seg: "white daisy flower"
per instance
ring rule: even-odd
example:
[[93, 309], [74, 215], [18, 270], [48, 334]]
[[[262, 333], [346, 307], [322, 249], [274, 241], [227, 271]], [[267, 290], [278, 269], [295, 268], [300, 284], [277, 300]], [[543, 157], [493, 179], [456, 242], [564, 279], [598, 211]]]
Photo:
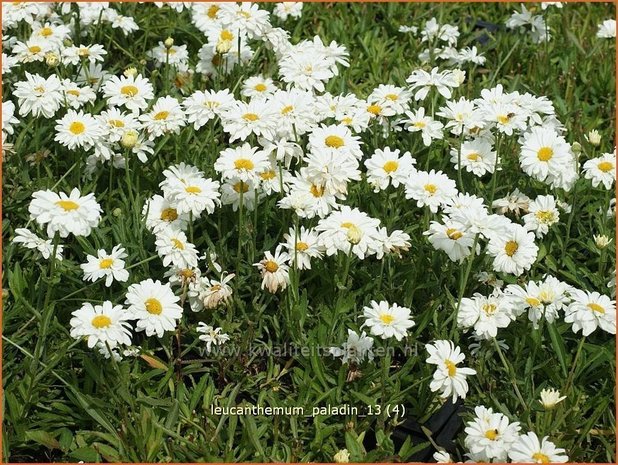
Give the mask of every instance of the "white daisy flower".
[[391, 305], [386, 301], [375, 302], [373, 299], [368, 306], [363, 307], [363, 316], [365, 319], [363, 326], [369, 327], [371, 334], [386, 339], [393, 337], [399, 342], [408, 335], [408, 329], [414, 326], [415, 324], [411, 317], [411, 312], [409, 308], [405, 307], [401, 307], [395, 303]]
[[597, 187], [602, 183], [606, 190], [611, 190], [616, 180], [616, 153], [615, 151], [611, 153], [606, 153], [601, 156], [586, 161], [583, 166], [583, 174], [586, 179], [591, 179], [593, 187]]
[[197, 218], [204, 210], [209, 214], [213, 213], [215, 209], [220, 203], [219, 182], [204, 178], [203, 173], [192, 166], [182, 163], [172, 166], [162, 173], [167, 177], [160, 185], [164, 193], [165, 197], [176, 210], [178, 214], [183, 214], [191, 212]]
[[230, 134], [230, 142], [237, 140], [245, 141], [252, 134], [270, 139], [274, 138], [277, 122], [274, 111], [270, 105], [262, 98], [256, 98], [247, 103], [239, 101], [234, 102], [226, 112], [221, 114], [223, 129], [226, 133]]
[[527, 231], [525, 227], [513, 223], [504, 234], [494, 234], [490, 236], [487, 252], [494, 257], [493, 266], [494, 271], [503, 272], [519, 276], [525, 271], [530, 269], [532, 265], [536, 260], [538, 252], [538, 247], [534, 241], [534, 234]]
[[419, 207], [428, 206], [433, 213], [437, 213], [438, 209], [449, 201], [453, 197], [457, 194], [456, 183], [446, 175], [440, 171], [436, 172], [432, 169], [430, 172], [422, 171], [415, 171], [411, 173], [405, 184], [405, 197], [408, 199], [414, 199]]
[[388, 146], [383, 149], [376, 149], [373, 155], [368, 159], [364, 163], [367, 168], [367, 182], [374, 187], [374, 192], [378, 192], [385, 189], [390, 185], [396, 188], [405, 183], [409, 176], [415, 169], [416, 160], [412, 158], [410, 152], [405, 152], [401, 157], [399, 149], [391, 150]]
[[149, 112], [140, 116], [139, 119], [142, 123], [144, 128], [149, 135], [150, 140], [168, 134], [178, 134], [181, 128], [185, 125], [184, 112], [177, 99], [167, 96], [158, 99]]
[[288, 233], [283, 235], [285, 242], [281, 245], [287, 249], [290, 259], [291, 266], [296, 261], [299, 270], [307, 269], [311, 269], [311, 259], [321, 259], [325, 249], [319, 244], [318, 237], [318, 233], [311, 229], [307, 229], [301, 225], [297, 237], [295, 227], [290, 228]]
[[230, 340], [230, 336], [226, 333], [222, 333], [222, 327], [215, 328], [203, 322], [199, 322], [196, 331], [201, 334], [198, 339], [206, 343], [206, 352], [210, 353], [212, 349], [212, 345], [219, 346]]
[[583, 336], [588, 336], [599, 327], [603, 330], [611, 334], [616, 334], [616, 310], [615, 301], [606, 296], [596, 292], [591, 292], [574, 289], [570, 291], [570, 295], [573, 300], [565, 311], [565, 322], [572, 324], [572, 328], [574, 333], [582, 331]]
[[124, 248], [119, 245], [115, 245], [109, 254], [103, 249], [97, 250], [97, 256], [87, 255], [87, 262], [80, 265], [84, 274], [83, 281], [90, 281], [94, 282], [105, 277], [105, 286], [110, 287], [113, 281], [126, 282], [129, 277], [129, 273], [125, 268], [125, 262], [123, 259], [128, 256]]
[[220, 173], [223, 179], [231, 179], [243, 181], [259, 181], [259, 173], [266, 171], [269, 167], [269, 161], [266, 153], [258, 148], [252, 147], [246, 142], [242, 146], [234, 148], [229, 148], [222, 151], [214, 164], [214, 170]]
[[55, 128], [56, 132], [54, 140], [65, 146], [70, 150], [74, 150], [79, 147], [88, 150], [95, 145], [104, 132], [98, 120], [91, 115], [81, 111], [77, 112], [75, 110], [69, 109], [64, 117], [57, 121]]
[[286, 288], [290, 281], [289, 274], [289, 267], [287, 264], [291, 258], [287, 252], [283, 252], [281, 247], [277, 247], [273, 256], [268, 250], [265, 254], [264, 259], [259, 262], [254, 264], [262, 274], [262, 281], [261, 288], [273, 293], [280, 289], [282, 290]]
[[508, 452], [519, 437], [520, 426], [519, 422], [515, 422], [511, 423], [507, 417], [501, 413], [494, 413], [492, 409], [480, 405], [475, 408], [475, 418], [467, 423], [465, 430], [466, 437], [464, 441], [466, 447], [475, 457], [479, 461], [488, 462], [492, 461], [497, 462], [505, 462], [507, 457]]
[[119, 77], [115, 76], [112, 77], [104, 83], [103, 88], [104, 98], [108, 98], [108, 106], [124, 106], [128, 109], [134, 112], [148, 108], [148, 101], [154, 98], [153, 85], [140, 74], [136, 76], [132, 75]]
[[[49, 259], [52, 254], [53, 254], [54, 246], [51, 239], [46, 240], [39, 237], [26, 228], [17, 228], [15, 231], [15, 236], [12, 241], [13, 242], [19, 244], [28, 249], [36, 249], [40, 252], [44, 259]], [[56, 248], [56, 260], [62, 260], [63, 245], [58, 244]]]
[[188, 241], [184, 232], [169, 227], [161, 231], [157, 234], [155, 244], [158, 255], [162, 258], [164, 266], [172, 265], [183, 268], [193, 268], [197, 267], [198, 259], [198, 253], [194, 245]]
[[494, 173], [496, 165], [497, 152], [492, 150], [492, 144], [488, 141], [482, 138], [478, 138], [471, 141], [466, 141], [461, 144], [461, 155], [459, 149], [454, 147], [450, 150], [451, 157], [450, 161], [458, 168], [460, 158], [462, 168], [476, 176], [480, 177], [488, 173]]
[[120, 345], [131, 345], [131, 336], [130, 325], [127, 321], [132, 317], [125, 311], [121, 305], [114, 306], [110, 301], [105, 301], [100, 305], [93, 306], [91, 303], [84, 303], [82, 307], [72, 313], [73, 318], [70, 321], [71, 329], [70, 334], [72, 338], [79, 339], [85, 337], [89, 348], [95, 347], [95, 345], [100, 344], [114, 348]]
[[92, 193], [82, 197], [78, 189], [74, 188], [69, 195], [62, 192], [57, 194], [50, 190], [40, 190], [33, 193], [33, 199], [30, 203], [29, 210], [31, 218], [41, 225], [47, 224], [47, 235], [52, 238], [57, 231], [61, 237], [66, 237], [71, 233], [77, 236], [88, 236], [93, 228], [97, 227], [101, 218], [101, 209]]
[[373, 338], [367, 336], [367, 334], [363, 331], [360, 335], [351, 329], [348, 329], [348, 338], [346, 342], [344, 342], [341, 348], [337, 347], [330, 347], [329, 352], [333, 357], [342, 357], [342, 364], [360, 364], [366, 359], [372, 361], [374, 357], [372, 347], [374, 342]]
[[420, 132], [424, 145], [428, 147], [433, 139], [439, 140], [443, 138], [443, 131], [442, 133], [443, 123], [436, 121], [431, 117], [425, 115], [425, 108], [420, 107], [414, 112], [408, 111], [404, 112], [406, 117], [400, 121], [404, 124], [404, 128], [410, 132]]
[[470, 368], [456, 366], [465, 360], [465, 356], [461, 351], [452, 341], [444, 340], [438, 340], [431, 344], [427, 344], [425, 347], [429, 355], [426, 362], [437, 366], [430, 384], [430, 388], [432, 392], [440, 391], [440, 396], [443, 398], [451, 397], [453, 403], [459, 398], [465, 399], [468, 391], [467, 376], [475, 375], [476, 371]]
[[15, 89], [13, 93], [18, 100], [19, 112], [20, 116], [26, 116], [30, 114], [35, 118], [41, 116], [50, 120], [59, 108], [63, 99], [62, 86], [61, 82], [55, 74], [51, 75], [46, 79], [37, 74], [33, 75], [25, 71], [26, 81], [22, 81], [15, 83]]
[[520, 435], [515, 443], [512, 444], [508, 452], [509, 458], [515, 463], [563, 463], [568, 462], [569, 458], [565, 454], [565, 450], [561, 448], [557, 448], [554, 443], [548, 440], [548, 437], [543, 437], [541, 441], [534, 432], [530, 432], [524, 435]]
[[181, 299], [174, 294], [169, 284], [162, 284], [157, 280], [148, 279], [136, 284], [132, 284], [128, 289], [126, 296], [126, 304], [129, 305], [127, 311], [131, 318], [137, 320], [136, 327], [137, 332], [145, 331], [146, 336], [152, 336], [156, 334], [158, 337], [162, 337], [166, 331], [171, 331], [175, 329], [177, 322], [182, 316], [183, 309], [176, 303]]
[[493, 294], [487, 297], [475, 292], [472, 298], [463, 298], [457, 316], [458, 326], [467, 329], [473, 327], [477, 336], [484, 339], [496, 338], [498, 328], [506, 328], [515, 317], [510, 296], [506, 296], [502, 294]]
[[556, 204], [555, 198], [551, 195], [545, 196], [541, 195], [529, 203], [528, 210], [530, 212], [523, 217], [526, 229], [535, 232], [536, 237], [541, 237], [548, 233], [550, 227], [559, 222], [559, 211]]
[[189, 221], [189, 213], [179, 213], [175, 206], [174, 208], [169, 200], [159, 195], [155, 195], [146, 201], [141, 214], [145, 216], [146, 225], [155, 235], [164, 229], [173, 228], [185, 231]]

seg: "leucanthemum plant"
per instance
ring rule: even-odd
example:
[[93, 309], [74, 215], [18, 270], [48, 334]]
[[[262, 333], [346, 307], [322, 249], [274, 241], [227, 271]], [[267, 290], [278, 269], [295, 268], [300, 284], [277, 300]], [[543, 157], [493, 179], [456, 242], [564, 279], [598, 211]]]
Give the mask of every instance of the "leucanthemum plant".
[[[546, 3], [465, 5], [343, 4], [196, 2], [91, 3], [3, 2], [2, 109], [4, 243], [5, 459], [9, 461], [159, 462], [248, 461], [305, 462], [345, 461], [614, 462], [615, 280], [615, 211], [616, 159], [614, 120], [615, 23], [608, 5]], [[218, 415], [216, 407], [304, 408], [301, 414]], [[409, 424], [420, 424], [420, 436], [410, 435]]]

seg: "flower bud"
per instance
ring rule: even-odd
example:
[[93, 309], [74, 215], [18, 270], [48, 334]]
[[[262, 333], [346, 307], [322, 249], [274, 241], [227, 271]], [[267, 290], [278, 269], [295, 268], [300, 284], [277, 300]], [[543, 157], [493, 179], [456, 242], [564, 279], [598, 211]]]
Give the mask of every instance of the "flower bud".
[[133, 77], [136, 75], [137, 75], [137, 69], [134, 67], [130, 67], [126, 69], [125, 70], [123, 73], [124, 76], [128, 78]]
[[112, 215], [115, 217], [121, 217], [122, 215], [122, 209], [120, 208], [116, 208], [112, 211]]
[[358, 227], [354, 225], [350, 225], [347, 232], [347, 239], [351, 244], [355, 245], [359, 243], [362, 237], [362, 232]]
[[129, 149], [133, 148], [136, 144], [138, 139], [138, 135], [137, 131], [133, 130], [127, 130], [123, 135], [121, 140], [121, 144], [123, 148]]
[[596, 130], [594, 129], [590, 131], [587, 133], [586, 138], [591, 145], [595, 146], [599, 146], [602, 138], [600, 133]]
[[350, 459], [350, 455], [347, 449], [340, 449], [333, 457], [334, 462], [339, 463], [348, 463]]
[[60, 62], [60, 58], [58, 54], [54, 52], [47, 52], [45, 55], [45, 60], [46, 64], [50, 67], [54, 67], [58, 65]]
[[597, 248], [602, 249], [606, 248], [611, 242], [611, 240], [608, 236], [604, 235], [594, 235], [593, 237]]
[[539, 401], [543, 406], [547, 410], [554, 408], [557, 404], [563, 401], [567, 396], [560, 396], [560, 392], [557, 390], [549, 388], [551, 389], [543, 389], [540, 394], [541, 399]]
[[572, 145], [572, 152], [577, 156], [579, 156], [581, 154], [582, 150], [581, 144], [577, 142], [574, 142]]
[[164, 44], [165, 48], [170, 49], [174, 44], [174, 40], [172, 37], [168, 37], [164, 42]]

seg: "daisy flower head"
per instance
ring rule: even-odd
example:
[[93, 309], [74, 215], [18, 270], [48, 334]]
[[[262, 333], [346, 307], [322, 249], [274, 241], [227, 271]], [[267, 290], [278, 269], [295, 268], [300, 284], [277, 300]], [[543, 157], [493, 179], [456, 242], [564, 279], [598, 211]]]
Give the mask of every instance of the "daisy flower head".
[[528, 211], [530, 212], [523, 217], [526, 229], [535, 232], [537, 237], [541, 237], [548, 233], [550, 227], [559, 222], [559, 211], [556, 204], [555, 198], [551, 195], [545, 196], [541, 195], [529, 203]]
[[549, 410], [553, 408], [559, 403], [566, 399], [566, 396], [561, 396], [560, 391], [552, 388], [545, 388], [541, 390], [539, 403], [547, 410]]
[[200, 284], [196, 297], [204, 308], [209, 309], [214, 309], [223, 303], [226, 303], [232, 297], [233, 291], [231, 287], [228, 283], [235, 277], [235, 274], [226, 274], [224, 273], [219, 280], [203, 278]]
[[152, 59], [157, 67], [165, 66], [166, 64], [175, 68], [179, 71], [185, 71], [188, 69], [189, 59], [189, 54], [186, 45], [173, 45], [168, 48], [163, 41], [159, 41], [158, 45], [146, 53], [146, 56]]
[[129, 306], [127, 310], [132, 319], [136, 320], [136, 332], [145, 331], [146, 336], [153, 336], [162, 337], [165, 331], [171, 331], [175, 329], [177, 322], [182, 316], [182, 308], [178, 305], [179, 297], [174, 294], [169, 284], [163, 284], [157, 280], [148, 279], [136, 284], [129, 286], [126, 296], [126, 304]]
[[377, 245], [376, 258], [380, 261], [385, 254], [392, 254], [401, 258], [402, 252], [407, 252], [410, 247], [410, 236], [406, 233], [400, 230], [395, 230], [389, 235], [386, 228], [378, 228], [378, 232], [376, 241], [378, 246]]
[[494, 200], [492, 203], [492, 208], [497, 209], [497, 213], [503, 215], [511, 212], [518, 216], [520, 215], [520, 210], [526, 213], [528, 210], [530, 201], [531, 201], [529, 197], [522, 193], [521, 193], [517, 187], [515, 190], [509, 193], [506, 197]]
[[458, 86], [453, 77], [451, 71], [447, 70], [440, 72], [436, 66], [429, 72], [420, 69], [416, 70], [407, 78], [406, 82], [410, 84], [410, 90], [415, 91], [414, 99], [418, 101], [426, 98], [432, 88], [435, 88], [437, 92], [445, 98], [450, 99], [452, 95], [451, 89]]
[[183, 101], [183, 105], [188, 124], [193, 124], [195, 130], [199, 129], [212, 119], [221, 115], [230, 109], [235, 101], [233, 96], [228, 89], [223, 89], [219, 91], [209, 90], [197, 91], [192, 94]]
[[480, 405], [475, 408], [475, 418], [467, 423], [464, 431], [466, 435], [464, 442], [467, 449], [480, 461], [489, 462], [489, 461], [500, 462], [505, 462], [509, 451], [514, 443], [518, 440], [520, 428], [519, 422], [515, 422], [511, 423], [507, 417], [503, 414], [498, 412], [494, 413], [492, 409]]
[[159, 256], [162, 257], [164, 266], [168, 266], [172, 265], [183, 268], [193, 268], [197, 267], [198, 259], [198, 254], [194, 245], [188, 241], [184, 232], [171, 228], [167, 228], [157, 233], [155, 244]]
[[301, 168], [300, 173], [290, 179], [291, 185], [289, 191], [277, 204], [279, 208], [294, 210], [295, 214], [302, 218], [313, 218], [317, 216], [323, 218], [330, 214], [333, 210], [338, 208], [337, 197], [337, 192], [330, 191], [325, 185], [309, 179], [306, 175], [306, 170]]
[[616, 334], [616, 310], [615, 301], [606, 296], [596, 292], [592, 292], [574, 289], [570, 293], [572, 301], [565, 311], [565, 322], [572, 324], [572, 328], [574, 333], [582, 331], [583, 336], [587, 336], [599, 328], [611, 334]]
[[543, 437], [540, 441], [535, 432], [530, 432], [519, 436], [516, 442], [511, 445], [508, 454], [509, 458], [515, 463], [565, 463], [569, 460], [563, 448], [557, 448], [554, 443], [548, 440], [548, 437]]
[[530, 232], [524, 227], [517, 224], [512, 224], [507, 229], [504, 234], [494, 234], [489, 237], [488, 254], [494, 257], [493, 266], [494, 271], [507, 273], [519, 276], [529, 269], [536, 260], [539, 248], [534, 241], [534, 234]]
[[148, 108], [148, 101], [154, 98], [154, 93], [152, 84], [139, 73], [137, 76], [133, 75], [119, 77], [115, 76], [106, 81], [103, 86], [103, 95], [108, 101], [108, 106], [125, 106], [129, 111], [136, 112]]
[[344, 342], [341, 348], [337, 347], [331, 347], [328, 352], [335, 357], [341, 357], [342, 364], [361, 364], [366, 358], [370, 361], [373, 360], [374, 356], [372, 348], [374, 340], [363, 331], [360, 335], [352, 329], [348, 329], [348, 338], [346, 342]]
[[[51, 239], [42, 239], [26, 228], [17, 228], [15, 231], [15, 236], [12, 240], [13, 243], [19, 244], [28, 249], [35, 249], [39, 251], [44, 259], [49, 259], [49, 257], [53, 255], [54, 250], [54, 246]], [[62, 254], [64, 245], [58, 244], [56, 248], [56, 260], [61, 261], [63, 258]]]
[[459, 347], [455, 346], [452, 341], [444, 340], [438, 340], [431, 344], [427, 344], [425, 348], [430, 355], [426, 360], [427, 363], [436, 365], [436, 369], [434, 373], [430, 388], [432, 392], [440, 391], [441, 398], [446, 398], [451, 397], [453, 402], [460, 398], [465, 399], [468, 389], [466, 377], [477, 374], [474, 369], [456, 366], [465, 360], [465, 356]]
[[55, 74], [50, 75], [47, 79], [37, 74], [32, 75], [26, 71], [25, 73], [26, 81], [20, 81], [15, 84], [15, 88], [13, 93], [18, 100], [19, 112], [20, 116], [26, 116], [30, 114], [35, 118], [41, 116], [48, 119], [52, 118], [59, 108], [63, 100], [62, 83]]
[[14, 132], [14, 125], [18, 124], [19, 120], [14, 116], [15, 110], [15, 106], [13, 102], [8, 100], [2, 103], [2, 141], [4, 142], [7, 134], [11, 136]]
[[70, 336], [76, 339], [86, 338], [88, 347], [91, 348], [98, 344], [102, 344], [111, 348], [115, 348], [119, 345], [131, 345], [131, 327], [128, 321], [132, 318], [123, 308], [120, 304], [115, 306], [109, 301], [105, 301], [100, 305], [93, 305], [87, 302], [83, 304], [81, 308], [73, 312], [70, 322], [71, 329]]
[[385, 189], [390, 185], [396, 188], [405, 183], [411, 172], [415, 170], [416, 160], [412, 158], [410, 152], [406, 152], [401, 155], [399, 149], [391, 150], [388, 146], [383, 149], [376, 149], [372, 156], [364, 162], [367, 169], [367, 182], [374, 187], [374, 192], [378, 192]]
[[104, 131], [99, 121], [92, 116], [81, 111], [77, 112], [75, 110], [69, 109], [65, 116], [58, 120], [55, 127], [56, 133], [54, 140], [65, 146], [70, 150], [74, 150], [79, 147], [88, 150], [97, 143], [98, 139], [103, 135]]
[[324, 84], [335, 75], [324, 55], [314, 50], [303, 50], [303, 43], [292, 47], [283, 55], [279, 61], [279, 73], [283, 81], [301, 90], [311, 91], [324, 92], [325, 88]]
[[247, 103], [237, 101], [224, 113], [221, 116], [224, 131], [230, 135], [230, 142], [237, 140], [245, 141], [252, 134], [270, 139], [274, 137], [276, 131], [277, 121], [272, 107], [262, 98], [256, 98]]
[[344, 198], [347, 194], [347, 187], [350, 181], [357, 181], [361, 179], [361, 173], [359, 169], [359, 163], [357, 159], [352, 157], [340, 157], [328, 152], [324, 150], [315, 150], [305, 156], [304, 161], [308, 164], [303, 170], [303, 175], [313, 183], [319, 185], [332, 192], [340, 198]]
[[[435, 221], [431, 221], [429, 229], [422, 234], [427, 235], [429, 241], [436, 250], [443, 250], [448, 256], [451, 261], [461, 263], [470, 255], [475, 241], [474, 234], [470, 233], [464, 225], [445, 216], [444, 223]], [[478, 253], [479, 247], [477, 244], [476, 253]]]
[[184, 112], [177, 99], [167, 96], [158, 99], [149, 112], [140, 116], [139, 119], [151, 139], [167, 134], [178, 134], [180, 130], [185, 124]]
[[378, 105], [381, 109], [380, 113], [385, 116], [399, 115], [405, 112], [411, 99], [411, 92], [404, 88], [391, 85], [380, 84], [377, 88], [375, 88], [367, 98], [367, 102], [371, 105]]
[[569, 144], [555, 130], [542, 127], [534, 127], [522, 137], [521, 144], [520, 164], [523, 171], [530, 176], [540, 181], [544, 181], [550, 176], [560, 176], [561, 172], [566, 170], [573, 157], [571, 153]]
[[422, 171], [415, 171], [411, 173], [405, 184], [405, 197], [416, 201], [418, 207], [428, 206], [433, 213], [437, 213], [438, 209], [449, 201], [453, 197], [457, 194], [456, 183], [445, 174], [440, 171], [436, 172], [432, 169], [430, 172]]
[[320, 152], [321, 151], [328, 153], [340, 159], [347, 157], [358, 159], [362, 158], [363, 154], [361, 148], [360, 137], [353, 135], [348, 127], [341, 125], [323, 125], [313, 130], [309, 136], [309, 142], [308, 147], [310, 151]]
[[465, 130], [477, 130], [484, 127], [484, 121], [481, 112], [476, 109], [474, 102], [468, 100], [462, 96], [459, 100], [455, 101], [454, 100], [446, 102], [446, 106], [440, 108], [436, 114], [448, 120], [444, 129], [449, 129], [452, 134], [459, 135]]
[[30, 203], [29, 210], [31, 218], [41, 225], [47, 224], [47, 235], [52, 238], [57, 231], [62, 238], [71, 234], [78, 236], [88, 236], [93, 228], [97, 227], [101, 219], [101, 208], [92, 193], [82, 197], [78, 189], [74, 188], [69, 195], [62, 192], [58, 194], [50, 190], [40, 190], [33, 193], [33, 199]]
[[463, 298], [457, 316], [457, 321], [459, 326], [466, 329], [473, 327], [476, 334], [479, 338], [488, 339], [496, 337], [498, 328], [506, 328], [515, 317], [513, 313], [513, 307], [509, 296], [495, 293], [487, 297], [475, 292], [472, 298]]
[[178, 209], [166, 198], [159, 195], [155, 195], [149, 199], [147, 199], [142, 210], [142, 215], [145, 216], [146, 227], [156, 234], [164, 229], [171, 228], [179, 229], [184, 231], [187, 227], [189, 220], [189, 216], [188, 212], [184, 213], [179, 213]]
[[609, 19], [604, 21], [598, 25], [598, 29], [596, 37], [601, 38], [616, 38], [616, 19]]
[[25, 42], [18, 42], [13, 46], [12, 53], [18, 63], [25, 63], [40, 62], [44, 60], [46, 55], [53, 45], [39, 38], [35, 38], [31, 38]]
[[488, 173], [494, 173], [496, 166], [500, 163], [496, 160], [497, 156], [497, 152], [492, 150], [492, 144], [488, 141], [482, 138], [478, 138], [470, 141], [463, 142], [461, 146], [461, 154], [458, 148], [452, 148], [450, 153], [452, 158], [450, 160], [458, 169], [459, 165], [459, 160], [461, 160], [461, 167], [467, 171], [472, 173], [476, 176], [480, 177]]
[[442, 131], [443, 125], [440, 121], [435, 121], [431, 116], [425, 115], [425, 108], [419, 107], [414, 112], [408, 111], [404, 112], [406, 117], [400, 121], [404, 124], [405, 129], [411, 132], [420, 132], [423, 142], [426, 147], [430, 146], [433, 139], [439, 140], [443, 138], [443, 133]]
[[160, 186], [163, 190], [164, 196], [175, 210], [177, 215], [180, 214], [192, 213], [196, 217], [205, 211], [209, 214], [213, 213], [215, 209], [220, 203], [219, 182], [204, 178], [204, 174], [199, 170], [191, 165], [187, 165], [182, 162], [178, 165], [174, 165], [163, 172], [166, 179], [161, 182]]
[[302, 14], [303, 2], [283, 2], [281, 3], [276, 3], [273, 12], [274, 15], [283, 21], [286, 21], [289, 17], [294, 18], [300, 18]]
[[415, 324], [411, 317], [411, 310], [406, 307], [402, 307], [395, 303], [391, 305], [386, 301], [377, 302], [372, 300], [369, 306], [363, 307], [363, 316], [365, 319], [363, 326], [369, 327], [372, 335], [379, 336], [383, 339], [394, 337], [398, 342], [408, 335], [408, 329], [414, 326]]
[[231, 179], [243, 181], [259, 181], [259, 173], [266, 171], [269, 167], [269, 161], [266, 153], [262, 150], [256, 147], [251, 147], [248, 143], [244, 143], [241, 147], [224, 149], [220, 154], [214, 165], [214, 170], [220, 173], [223, 179]]
[[551, 324], [558, 318], [559, 314], [568, 304], [571, 300], [569, 296], [572, 287], [552, 276], [548, 276], [542, 281], [536, 282], [530, 281], [523, 286], [512, 284], [505, 289], [505, 293], [511, 296], [515, 317], [528, 310], [528, 319], [532, 322], [533, 328], [537, 329], [539, 325], [539, 321], [544, 318]]
[[263, 259], [259, 262], [254, 264], [262, 274], [262, 280], [261, 289], [268, 289], [269, 292], [276, 293], [279, 289], [284, 290], [290, 282], [289, 273], [289, 267], [287, 264], [291, 259], [290, 255], [279, 246], [276, 249], [274, 254], [267, 250]]
[[326, 254], [329, 256], [333, 255], [340, 251], [346, 254], [353, 254], [362, 260], [367, 256], [375, 254], [381, 245], [379, 241], [378, 228], [380, 224], [380, 220], [369, 217], [366, 213], [362, 212], [357, 208], [352, 209], [348, 206], [343, 206], [340, 211], [335, 211], [325, 218], [321, 219], [316, 226], [315, 230], [319, 232], [319, 242], [325, 249]]
[[290, 228], [288, 233], [283, 236], [285, 242], [281, 245], [286, 248], [290, 257], [290, 265], [297, 261], [297, 266], [299, 270], [307, 269], [311, 269], [311, 259], [321, 259], [324, 252], [323, 247], [319, 244], [318, 233], [311, 229], [307, 229], [302, 225], [297, 233], [294, 227]]
[[97, 256], [87, 255], [87, 262], [80, 265], [84, 274], [83, 281], [90, 281], [94, 282], [105, 277], [105, 286], [110, 287], [113, 281], [126, 282], [129, 277], [129, 273], [125, 268], [125, 262], [124, 260], [127, 256], [125, 249], [119, 245], [115, 245], [109, 254], [103, 249], [97, 250]]
[[611, 190], [616, 180], [616, 151], [610, 153], [606, 153], [601, 156], [586, 161], [583, 166], [583, 173], [585, 178], [591, 180], [594, 188], [598, 187], [601, 183], [606, 190]]
[[259, 75], [250, 77], [244, 81], [240, 95], [251, 98], [266, 98], [272, 95], [277, 89], [272, 79], [263, 77], [262, 75]]
[[230, 336], [227, 334], [222, 332], [222, 327], [215, 328], [203, 322], [199, 322], [196, 331], [201, 334], [198, 339], [206, 343], [206, 352], [210, 353], [213, 345], [220, 346], [230, 340]]
[[101, 44], [92, 44], [90, 45], [81, 45], [77, 46], [73, 45], [62, 50], [62, 63], [67, 64], [78, 65], [81, 61], [90, 63], [101, 62], [105, 59], [103, 57], [108, 53]]
[[87, 85], [81, 86], [68, 79], [62, 80], [62, 90], [68, 106], [76, 110], [87, 104], [93, 103], [96, 99], [96, 94], [92, 88]]

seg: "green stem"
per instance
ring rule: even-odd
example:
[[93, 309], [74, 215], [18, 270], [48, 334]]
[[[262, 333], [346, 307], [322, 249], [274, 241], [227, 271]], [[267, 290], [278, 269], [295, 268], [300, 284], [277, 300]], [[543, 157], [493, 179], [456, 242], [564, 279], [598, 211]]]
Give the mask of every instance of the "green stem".
[[528, 410], [528, 406], [522, 396], [519, 390], [516, 380], [515, 374], [513, 369], [506, 359], [502, 351], [496, 338], [493, 338], [494, 345], [504, 367], [509, 374], [511, 383], [514, 389], [516, 395], [519, 401], [526, 411]]

